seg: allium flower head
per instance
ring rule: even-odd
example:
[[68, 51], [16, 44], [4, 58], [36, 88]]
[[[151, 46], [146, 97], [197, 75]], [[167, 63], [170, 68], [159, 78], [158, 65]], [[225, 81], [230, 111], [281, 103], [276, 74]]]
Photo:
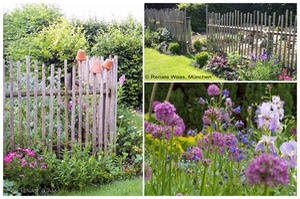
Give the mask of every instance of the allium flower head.
[[212, 96], [219, 95], [220, 94], [220, 90], [217, 85], [213, 84], [212, 84], [210, 85], [209, 86], [207, 90], [208, 94], [208, 95]]
[[157, 104], [154, 109], [156, 120], [163, 122], [167, 125], [169, 125], [173, 121], [175, 114], [175, 108], [171, 103], [167, 102], [162, 102], [164, 103]]
[[205, 124], [209, 124], [213, 123], [218, 120], [221, 120], [222, 118], [222, 116], [221, 111], [215, 108], [208, 108], [210, 109], [206, 110], [202, 118], [203, 123]]
[[[225, 143], [224, 140], [224, 139], [221, 133], [214, 131], [216, 132], [212, 132], [212, 136], [211, 140], [210, 149], [213, 150], [217, 148], [221, 149], [223, 148]], [[209, 134], [208, 134], [203, 137], [199, 139], [198, 143], [198, 147], [207, 149], [208, 151]]]
[[158, 101], [153, 101], [152, 105], [153, 111], [155, 109], [156, 105], [160, 104], [162, 102]]
[[175, 126], [174, 131], [174, 136], [182, 136], [182, 135], [185, 130], [185, 126], [184, 122], [182, 118], [176, 114], [175, 114], [173, 122], [169, 125], [174, 126]]
[[292, 140], [288, 142], [284, 142], [280, 147], [280, 150], [282, 154], [282, 156], [288, 166], [292, 167], [296, 167], [297, 163], [297, 142], [293, 140]]
[[281, 184], [288, 184], [289, 180], [288, 170], [286, 165], [283, 159], [280, 158], [269, 154], [265, 153], [255, 158], [252, 163], [249, 164], [247, 169], [246, 170], [246, 174], [249, 184], [258, 184], [270, 187], [275, 187]]

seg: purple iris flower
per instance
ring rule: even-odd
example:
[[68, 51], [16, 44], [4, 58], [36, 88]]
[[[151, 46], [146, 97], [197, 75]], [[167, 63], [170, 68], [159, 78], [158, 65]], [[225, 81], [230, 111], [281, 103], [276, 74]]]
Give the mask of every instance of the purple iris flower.
[[276, 139], [276, 137], [271, 136], [267, 136], [263, 135], [261, 140], [258, 143], [255, 149], [255, 151], [258, 151], [264, 148], [265, 146], [266, 145], [270, 151], [271, 153], [275, 153], [276, 152], [275, 149], [275, 143], [274, 143]]
[[288, 166], [291, 167], [296, 167], [297, 163], [296, 156], [297, 158], [297, 142], [293, 140], [292, 140], [288, 142], [284, 142], [280, 147], [280, 150], [282, 154], [283, 158]]

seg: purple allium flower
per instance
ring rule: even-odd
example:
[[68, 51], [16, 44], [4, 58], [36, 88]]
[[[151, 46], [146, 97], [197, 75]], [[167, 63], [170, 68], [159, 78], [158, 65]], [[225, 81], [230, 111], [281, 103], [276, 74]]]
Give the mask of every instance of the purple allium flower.
[[203, 154], [200, 148], [198, 147], [190, 147], [192, 148], [187, 148], [187, 151], [184, 151], [182, 154], [182, 158], [188, 160], [192, 160], [197, 161], [201, 159], [202, 159], [203, 155]]
[[122, 75], [119, 79], [119, 85], [122, 86], [123, 86], [123, 85], [125, 81], [126, 80], [125, 75]]
[[182, 136], [182, 135], [185, 130], [185, 126], [184, 122], [182, 118], [176, 114], [175, 114], [173, 122], [169, 125], [174, 126], [175, 126], [174, 131], [174, 136]]
[[296, 167], [297, 163], [297, 142], [293, 140], [292, 140], [288, 142], [284, 142], [280, 147], [280, 150], [282, 154], [283, 158], [288, 166], [291, 167]]
[[175, 108], [171, 103], [167, 102], [162, 102], [164, 103], [157, 104], [154, 109], [156, 120], [163, 122], [167, 125], [169, 125], [174, 120], [175, 112], [176, 109]]
[[275, 153], [276, 152], [275, 149], [275, 143], [274, 143], [276, 139], [276, 137], [271, 136], [267, 136], [263, 135], [261, 140], [258, 143], [255, 149], [255, 151], [258, 151], [262, 149], [266, 146], [267, 146], [271, 153]]
[[[211, 140], [210, 147], [211, 150], [215, 150], [217, 148], [221, 149], [223, 148], [225, 143], [224, 144], [224, 139], [221, 133], [214, 131], [216, 132], [212, 132], [212, 136]], [[204, 149], [208, 150], [209, 134], [206, 135], [198, 140], [198, 147], [201, 148], [206, 148]]]
[[149, 165], [145, 165], [145, 170], [144, 179], [146, 180], [150, 180], [151, 178], [151, 174], [152, 170], [150, 166]]
[[220, 90], [217, 85], [213, 84], [209, 85], [209, 86], [207, 90], [209, 96], [213, 96], [218, 95], [220, 94]]
[[160, 104], [162, 102], [158, 101], [153, 101], [152, 104], [153, 111], [155, 109], [156, 105]]
[[222, 92], [222, 95], [226, 96], [226, 98], [229, 97], [230, 92], [226, 89], [225, 88]]
[[208, 166], [212, 164], [212, 163], [211, 159], [207, 158], [202, 160], [202, 164], [205, 166]]
[[205, 100], [201, 97], [200, 96], [199, 100], [198, 100], [201, 105], [205, 105], [206, 104]]
[[247, 169], [246, 170], [246, 174], [249, 184], [259, 184], [270, 187], [275, 187], [279, 185], [280, 184], [288, 184], [289, 180], [288, 170], [286, 165], [283, 159], [280, 158], [269, 154], [265, 153], [257, 157], [249, 164]]
[[151, 129], [150, 133], [152, 134], [152, 138], [154, 138], [163, 139], [164, 137], [164, 128], [162, 126], [155, 124], [151, 124], [150, 130]]
[[224, 143], [225, 147], [229, 148], [233, 147], [237, 147], [237, 139], [234, 134], [225, 133], [223, 137], [224, 137]]
[[151, 133], [150, 125], [151, 125], [148, 121], [144, 120], [144, 129], [146, 133]]
[[221, 111], [215, 108], [208, 108], [210, 109], [206, 110], [202, 118], [203, 123], [205, 124], [209, 124], [213, 123], [218, 120], [221, 120], [222, 118], [222, 116]]

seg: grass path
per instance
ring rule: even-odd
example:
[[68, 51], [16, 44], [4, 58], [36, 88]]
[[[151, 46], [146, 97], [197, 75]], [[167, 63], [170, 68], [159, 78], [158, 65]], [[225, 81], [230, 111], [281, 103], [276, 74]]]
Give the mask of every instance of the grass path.
[[145, 80], [152, 81], [160, 80], [181, 81], [200, 81], [221, 80], [209, 72], [191, 66], [191, 63], [194, 58], [191, 54], [183, 55], [168, 55], [162, 54], [155, 50], [150, 48], [144, 48], [144, 70]]
[[122, 181], [118, 181], [105, 185], [104, 185], [97, 187], [89, 187], [85, 189], [81, 190], [68, 191], [62, 190], [55, 194], [57, 196], [142, 196], [142, 178], [137, 178], [135, 179]]

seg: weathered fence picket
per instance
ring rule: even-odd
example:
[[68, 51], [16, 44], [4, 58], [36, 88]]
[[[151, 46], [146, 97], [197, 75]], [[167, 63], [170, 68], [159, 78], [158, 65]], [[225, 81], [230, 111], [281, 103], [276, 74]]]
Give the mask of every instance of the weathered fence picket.
[[232, 53], [237, 52], [241, 55], [241, 59], [244, 60], [248, 57], [250, 53], [258, 57], [265, 51], [270, 55], [276, 57], [288, 70], [289, 76], [296, 70], [297, 60], [297, 16], [293, 17], [293, 13], [286, 10], [285, 14], [277, 17], [275, 12], [271, 15], [269, 15], [265, 12], [254, 11], [253, 13], [242, 13], [238, 11], [223, 14], [219, 13], [207, 13], [208, 18], [207, 23], [208, 49], [214, 51], [220, 51], [226, 53]]
[[[112, 66], [111, 70], [103, 69], [101, 74], [91, 74], [90, 69], [96, 59], [87, 60], [82, 62], [78, 62], [77, 66], [72, 66], [71, 75], [68, 74], [68, 64], [66, 60], [63, 67], [56, 70], [53, 64], [50, 67], [50, 75], [46, 79], [46, 67], [43, 63], [39, 72], [37, 60], [32, 66], [29, 55], [25, 61], [26, 74], [21, 74], [21, 67], [24, 67], [20, 61], [16, 61], [16, 68], [11, 60], [9, 63], [9, 76], [4, 81], [4, 142], [6, 150], [13, 150], [17, 147], [31, 147], [39, 142], [51, 152], [52, 150], [58, 152], [64, 147], [66, 149], [73, 149], [75, 143], [81, 148], [90, 144], [94, 153], [104, 150], [105, 155], [109, 153], [108, 147], [113, 146], [116, 136], [117, 88], [117, 56], [110, 58], [112, 61]], [[5, 73], [5, 59], [2, 66]], [[62, 86], [61, 77], [64, 77], [64, 82]], [[103, 56], [100, 62], [104, 62]], [[114, 152], [117, 149], [111, 148]], [[16, 98], [17, 104], [14, 103]]]
[[167, 30], [171, 32], [172, 37], [176, 39], [180, 44], [181, 49], [183, 52], [187, 52], [187, 50], [192, 48], [191, 39], [191, 28], [190, 30], [191, 25], [190, 23], [191, 21], [189, 17], [186, 17], [186, 10], [182, 11], [175, 9], [166, 9], [162, 10], [150, 9], [146, 9], [145, 12], [145, 26], [150, 29], [150, 30], [155, 31], [159, 28], [167, 28]]

